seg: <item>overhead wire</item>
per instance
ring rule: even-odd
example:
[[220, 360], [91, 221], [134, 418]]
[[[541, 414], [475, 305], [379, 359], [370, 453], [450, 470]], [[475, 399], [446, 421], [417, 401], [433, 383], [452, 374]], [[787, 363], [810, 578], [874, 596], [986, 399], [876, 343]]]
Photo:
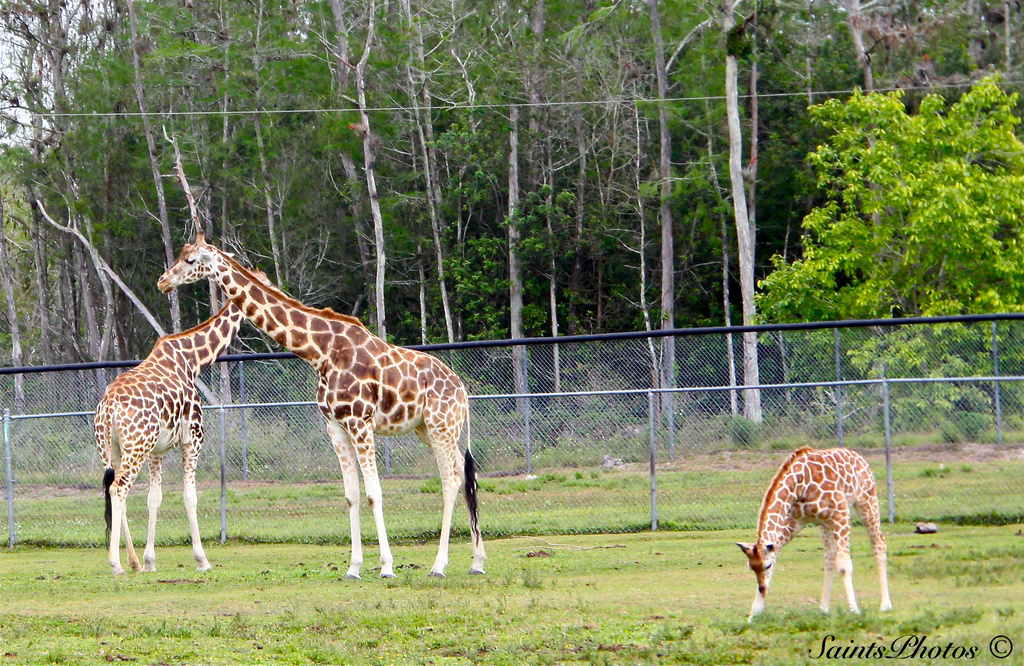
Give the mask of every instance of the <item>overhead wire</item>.
[[[588, 106], [597, 106], [627, 102], [642, 104], [669, 104], [695, 102], [725, 101], [726, 95], [699, 95], [695, 96], [680, 96], [662, 99], [645, 97], [630, 97], [626, 96], [586, 100], [520, 102], [516, 101], [463, 104], [436, 104], [431, 106], [432, 112], [459, 111], [482, 109], [506, 109], [514, 106], [521, 108], [538, 107], [542, 108]], [[194, 110], [168, 110], [148, 113], [152, 116], [167, 117], [234, 116], [271, 115], [328, 114], [359, 111], [357, 107], [308, 107], [292, 109], [280, 108]], [[758, 99], [801, 97], [824, 98], [851, 95], [864, 90], [857, 88], [835, 90], [764, 93], [757, 94]], [[36, 115], [54, 118], [108, 118], [141, 117], [144, 113], [137, 111], [101, 112], [97, 111], [61, 112], [48, 111]], [[368, 107], [364, 110], [369, 113], [426, 111], [423, 106], [384, 106]], [[968, 88], [974, 85], [976, 80], [956, 83], [937, 83], [912, 89], [919, 91]], [[908, 89], [898, 86], [877, 88], [872, 92], [885, 93]], [[999, 83], [1012, 85], [1023, 83], [1020, 79], [1001, 78]], [[742, 94], [739, 99], [751, 99], [752, 95]]]

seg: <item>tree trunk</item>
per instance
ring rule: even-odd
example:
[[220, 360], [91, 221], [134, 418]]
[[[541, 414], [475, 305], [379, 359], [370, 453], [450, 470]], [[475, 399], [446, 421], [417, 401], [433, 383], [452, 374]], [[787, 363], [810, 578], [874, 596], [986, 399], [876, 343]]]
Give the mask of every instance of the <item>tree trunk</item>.
[[[352, 216], [357, 248], [359, 255], [364, 287], [353, 309], [352, 315], [357, 317], [360, 304], [364, 301], [371, 282], [371, 268], [372, 259], [363, 221], [364, 213], [361, 191], [362, 188], [352, 156], [348, 151], [341, 151], [339, 155], [346, 178], [350, 186], [349, 190], [352, 201]], [[349, 73], [353, 67], [349, 61], [348, 32], [341, 0], [329, 0], [336, 32], [337, 50], [334, 54], [339, 92], [348, 87]]]
[[[422, 240], [417, 240], [417, 265], [419, 281], [420, 332], [421, 334], [421, 344], [428, 345], [428, 339], [427, 324], [426, 320], [427, 316], [426, 293], [426, 280], [422, 249]], [[449, 342], [453, 341], [449, 338]]]
[[[44, 241], [38, 214], [33, 210], [32, 219], [32, 238], [33, 256], [37, 294], [36, 304], [38, 325], [40, 329], [40, 357], [44, 365], [51, 365], [55, 362], [54, 357], [54, 348], [52, 339], [50, 315], [51, 311], [50, 286], [44, 249]], [[29, 196], [34, 198], [34, 188], [29, 186]]]
[[[445, 277], [444, 254], [438, 209], [440, 205], [440, 189], [434, 169], [437, 163], [434, 145], [432, 119], [432, 100], [426, 80], [425, 71], [426, 65], [421, 20], [414, 20], [409, 0], [401, 0], [407, 24], [412, 28], [415, 36], [415, 54], [418, 71], [418, 76], [414, 76], [411, 66], [407, 68], [410, 87], [410, 97], [413, 101], [414, 115], [421, 152], [422, 152], [428, 209], [434, 244], [439, 287], [448, 343], [454, 342], [454, 328], [450, 302]], [[426, 119], [422, 118], [417, 100], [416, 89], [418, 83], [423, 99], [423, 109]]]
[[[557, 264], [556, 260], [557, 246], [553, 228], [552, 219], [554, 192], [554, 171], [550, 133], [547, 133], [545, 141], [546, 163], [546, 183], [547, 189], [546, 204], [547, 208], [546, 221], [549, 249], [549, 300], [551, 333], [552, 337], [558, 338], [559, 332], [557, 285]], [[553, 391], [558, 394], [561, 390], [560, 346], [556, 343], [552, 347]], [[551, 126], [549, 117], [547, 125]]]
[[375, 177], [375, 140], [367, 113], [365, 72], [373, 44], [375, 33], [375, 19], [376, 1], [371, 0], [367, 9], [368, 19], [367, 33], [363, 53], [355, 69], [355, 76], [364, 152], [364, 169], [366, 177], [368, 194], [374, 226], [374, 241], [376, 257], [375, 296], [375, 306], [377, 322], [377, 335], [386, 341], [386, 317], [384, 296], [386, 263], [382, 216]]
[[[161, 226], [161, 237], [163, 242], [166, 264], [168, 268], [174, 261], [174, 249], [170, 234], [170, 228], [159, 159], [156, 150], [156, 144], [152, 126], [148, 115], [143, 85], [141, 59], [134, 0], [127, 0], [127, 4], [132, 40], [132, 60], [134, 72], [134, 87], [140, 111], [157, 198], [158, 214]], [[173, 290], [170, 295], [172, 331], [181, 331], [180, 294]]]
[[[24, 364], [21, 345], [20, 322], [16, 305], [14, 279], [4, 228], [6, 217], [3, 199], [0, 195], [0, 272], [2, 272], [2, 283], [7, 309], [8, 328], [11, 339], [11, 354], [12, 366], [21, 368]], [[14, 406], [15, 412], [20, 414], [25, 412], [24, 375], [18, 373], [14, 377], [15, 391]]]
[[[568, 334], [574, 336], [577, 332], [577, 304], [582, 276], [582, 244], [585, 210], [585, 198], [587, 179], [587, 145], [583, 112], [583, 105], [578, 105], [575, 111], [575, 129], [578, 169], [576, 187], [576, 193], [572, 255], [572, 267], [569, 278], [569, 311]], [[582, 66], [578, 64], [576, 80], [578, 87], [582, 87]], [[597, 301], [600, 305], [600, 296]]]
[[870, 55], [867, 51], [864, 44], [864, 19], [861, 7], [860, 0], [846, 0], [847, 23], [850, 33], [856, 59], [862, 70], [864, 89], [866, 93], [874, 92], [873, 75], [871, 64]]
[[[635, 170], [635, 184], [640, 235], [639, 240], [639, 275], [640, 279], [639, 292], [639, 299], [645, 325], [645, 330], [649, 332], [653, 330], [651, 314], [646, 295], [647, 288], [646, 277], [647, 272], [646, 259], [646, 233], [645, 208], [641, 185], [642, 153], [642, 148], [639, 113], [635, 101], [633, 105], [636, 147], [634, 164]], [[651, 386], [657, 389], [661, 376], [659, 369], [659, 361], [652, 337], [646, 338], [651, 367]]]
[[1008, 0], [1003, 3], [1004, 19], [1004, 70], [1007, 75], [1011, 74], [1012, 61], [1011, 58], [1012, 34], [1011, 24], [1012, 10], [1012, 3]]
[[[722, 280], [724, 323], [725, 327], [731, 327], [731, 309], [729, 277], [729, 259], [727, 225], [724, 215], [721, 220], [722, 262]], [[728, 385], [734, 389], [729, 392], [730, 400], [730, 414], [735, 415], [739, 414], [737, 393], [735, 389], [736, 385], [736, 372], [735, 355], [732, 332], [727, 332], [725, 336], [728, 371]]]
[[[671, 169], [671, 134], [668, 123], [667, 101], [668, 95], [668, 81], [658, 0], [648, 0], [652, 36], [655, 48], [655, 62], [658, 85], [660, 154], [659, 164], [660, 180], [661, 254], [661, 329], [666, 330], [674, 329], [674, 238], [672, 213], [670, 202], [672, 192]], [[674, 337], [667, 336], [662, 338], [661, 388], [673, 388], [675, 381]], [[672, 395], [662, 394], [661, 403], [668, 410]]]
[[261, 126], [262, 122], [259, 112], [254, 117], [254, 123], [263, 189], [265, 207], [272, 257], [277, 285], [284, 288], [281, 254], [276, 231], [276, 214], [265, 153], [265, 148]]
[[[737, 231], [743, 322], [745, 326], [753, 324], [755, 315], [754, 290], [755, 230], [749, 220], [742, 164], [742, 133], [739, 116], [738, 79], [738, 61], [734, 54], [729, 53], [726, 57], [726, 99], [729, 134], [729, 166], [735, 222]], [[743, 346], [744, 383], [749, 386], [760, 385], [756, 333], [743, 333]], [[744, 416], [754, 423], [761, 423], [762, 415], [760, 390], [747, 388], [744, 392]], [[735, 28], [734, 7], [733, 0], [726, 0], [723, 27], [727, 35]]]
[[[518, 133], [519, 107], [512, 104], [510, 108], [508, 193], [508, 212], [507, 216], [509, 280], [510, 290], [510, 338], [517, 339], [524, 337], [522, 325], [523, 287], [519, 253], [520, 233], [519, 226], [519, 158]], [[526, 390], [525, 348], [521, 346], [512, 347], [513, 361], [514, 391], [518, 394], [525, 394]]]

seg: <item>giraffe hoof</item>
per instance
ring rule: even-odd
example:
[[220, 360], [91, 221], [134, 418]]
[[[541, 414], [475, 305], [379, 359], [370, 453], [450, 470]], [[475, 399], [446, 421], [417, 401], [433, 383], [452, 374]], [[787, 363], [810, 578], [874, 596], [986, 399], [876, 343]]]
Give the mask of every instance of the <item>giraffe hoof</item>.
[[429, 575], [432, 578], [444, 579], [446, 577], [444, 573], [435, 571], [431, 571]]
[[469, 572], [470, 575], [483, 575], [485, 574], [484, 570], [480, 569], [471, 568]]
[[380, 578], [397, 578], [397, 575], [393, 573], [382, 573]]
[[358, 575], [349, 573], [345, 575], [344, 579], [347, 580], [361, 580], [361, 577]]

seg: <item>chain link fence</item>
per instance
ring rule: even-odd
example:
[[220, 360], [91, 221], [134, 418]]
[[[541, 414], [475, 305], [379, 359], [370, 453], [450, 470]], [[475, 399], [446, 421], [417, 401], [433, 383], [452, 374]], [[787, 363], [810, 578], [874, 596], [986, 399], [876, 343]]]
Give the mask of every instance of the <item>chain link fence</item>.
[[[1006, 315], [994, 320], [970, 317], [908, 322], [843, 322], [834, 326], [758, 326], [761, 422], [743, 417], [744, 404], [755, 392], [742, 385], [741, 328], [681, 331], [671, 337], [589, 336], [513, 346], [496, 342], [426, 347], [459, 373], [471, 392], [472, 449], [480, 471], [480, 517], [486, 536], [676, 529], [754, 528], [761, 497], [780, 460], [798, 446], [846, 446], [864, 453], [875, 471], [883, 513], [892, 520], [1006, 524], [1024, 522], [1024, 318]], [[201, 378], [221, 402], [205, 409], [206, 442], [199, 463], [199, 517], [204, 538], [278, 542], [347, 542], [348, 519], [339, 466], [313, 398], [317, 379], [306, 363], [284, 354], [227, 357]], [[0, 405], [4, 410], [5, 477], [3, 542], [99, 546], [104, 542], [100, 463], [92, 437], [92, 412], [107, 382], [131, 364], [93, 364], [52, 369], [5, 369], [0, 376]], [[436, 465], [429, 450], [412, 435], [377, 439], [389, 535], [396, 539], [433, 538], [440, 530], [441, 504]], [[180, 494], [180, 457], [174, 449], [165, 457], [164, 496], [157, 533], [159, 543], [188, 543], [188, 529]], [[129, 516], [134, 525], [146, 520], [146, 473], [141, 473], [128, 500]], [[666, 345], [672, 345], [676, 370], [668, 385], [660, 378]], [[454, 532], [469, 532], [464, 510], [457, 512]], [[372, 520], [363, 520], [367, 540], [375, 539]]]

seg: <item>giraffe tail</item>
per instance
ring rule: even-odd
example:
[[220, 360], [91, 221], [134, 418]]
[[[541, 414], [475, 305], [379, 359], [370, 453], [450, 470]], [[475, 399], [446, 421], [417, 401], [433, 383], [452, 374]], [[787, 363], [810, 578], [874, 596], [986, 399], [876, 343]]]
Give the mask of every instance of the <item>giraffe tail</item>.
[[464, 464], [464, 491], [469, 514], [471, 534], [474, 540], [481, 540], [478, 519], [478, 504], [477, 493], [476, 464], [471, 451], [470, 420], [467, 412], [466, 425], [467, 446]]
[[111, 535], [112, 525], [112, 508], [110, 488], [115, 478], [115, 470], [110, 467], [106, 467], [104, 474], [103, 483], [104, 487], [105, 509], [105, 519], [107, 530], [107, 535]]
[[469, 514], [471, 532], [474, 539], [479, 539], [477, 484], [475, 468], [475, 461], [470, 450], [467, 448], [464, 467], [464, 491]]

